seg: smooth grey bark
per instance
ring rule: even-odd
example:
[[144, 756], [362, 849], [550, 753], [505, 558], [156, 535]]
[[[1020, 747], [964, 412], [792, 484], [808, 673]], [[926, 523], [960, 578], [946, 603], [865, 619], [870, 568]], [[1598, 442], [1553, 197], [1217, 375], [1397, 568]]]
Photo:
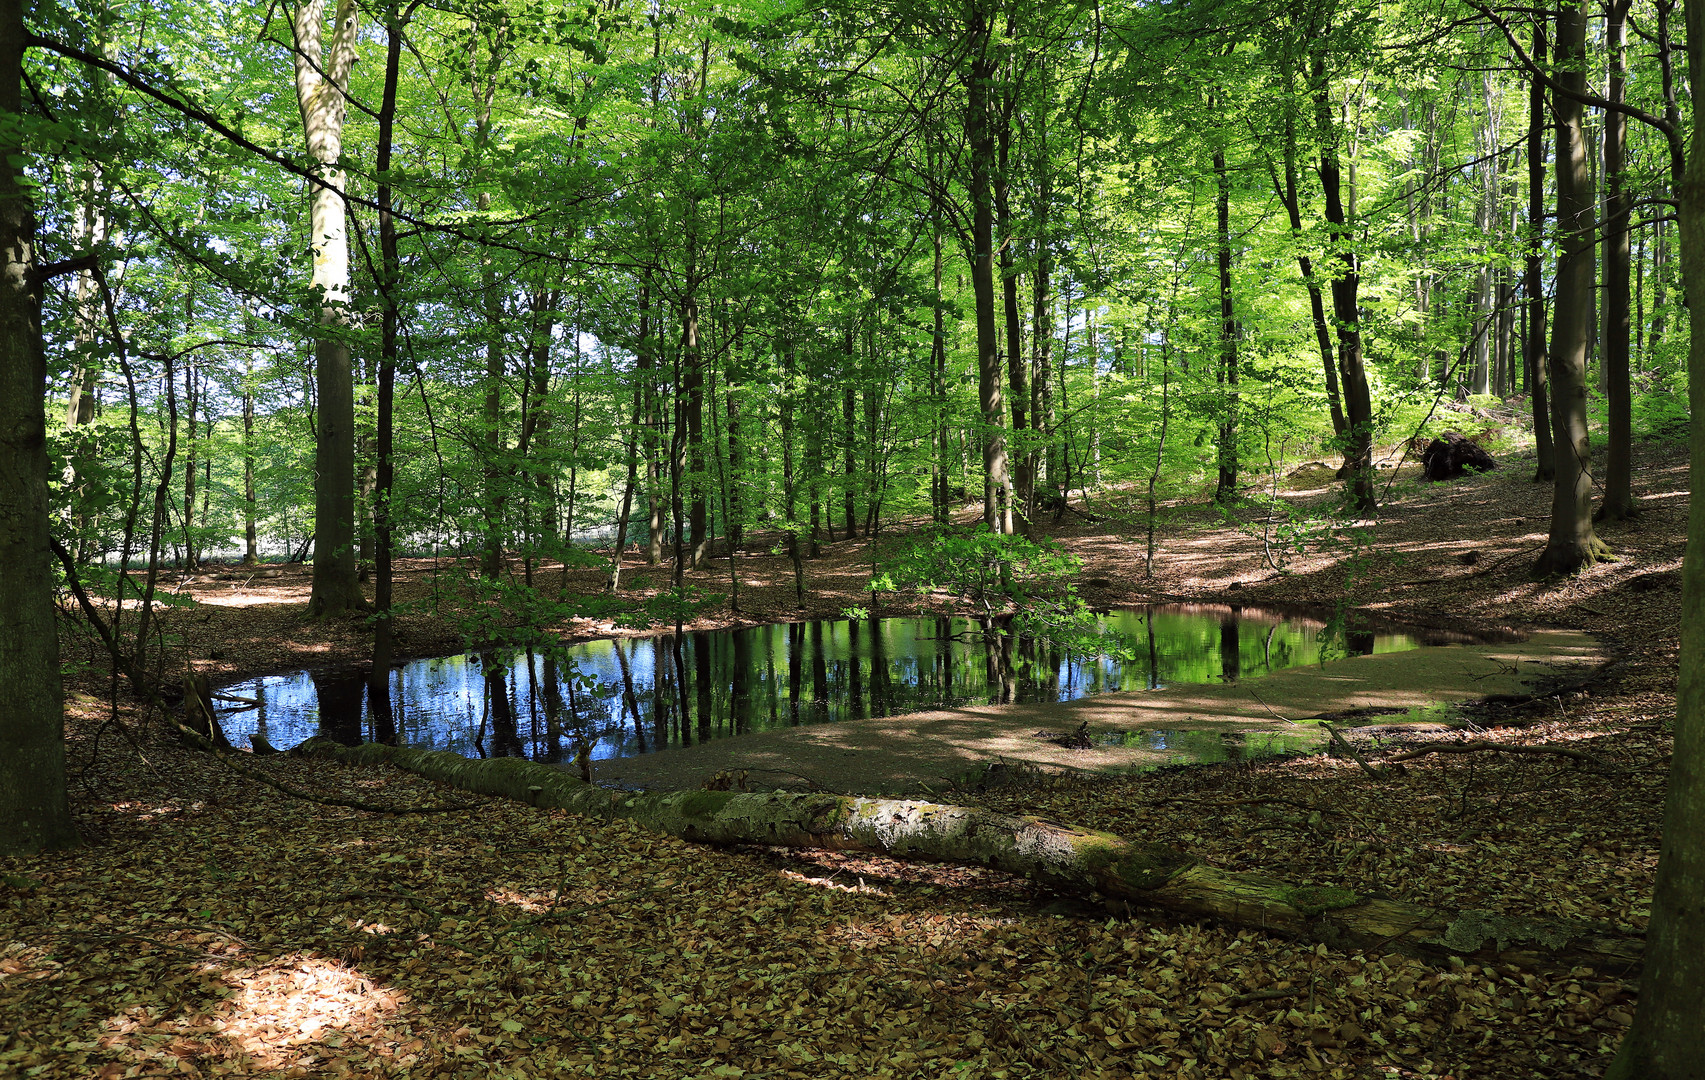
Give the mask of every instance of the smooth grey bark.
[[[1015, 223], [1011, 207], [1012, 116], [1015, 105], [1016, 87], [1009, 86], [996, 113], [997, 167], [993, 183], [997, 234], [1000, 238], [1000, 271], [1004, 322], [1006, 363], [1012, 430], [1021, 433], [1027, 430], [1029, 398], [1027, 362], [1022, 346], [1022, 325], [1019, 306], [1019, 273], [1016, 257]], [[1021, 451], [1012, 456], [1010, 465], [1011, 511], [1016, 529], [1029, 536], [1033, 480], [1029, 456]]]
[[995, 308], [994, 211], [991, 186], [995, 164], [995, 138], [990, 121], [990, 91], [997, 69], [992, 40], [992, 14], [983, 0], [972, 0], [967, 27], [970, 61], [965, 129], [969, 153], [969, 184], [972, 207], [971, 274], [975, 304], [979, 403], [983, 428], [984, 522], [999, 535], [1014, 532], [1012, 508], [1005, 494], [1009, 483], [1002, 384], [1003, 374]]
[[313, 254], [312, 285], [321, 306], [315, 344], [315, 373], [317, 402], [314, 553], [310, 612], [317, 616], [336, 616], [367, 607], [358, 580], [356, 549], [354, 386], [346, 316], [350, 295], [349, 251], [343, 195], [346, 180], [340, 165], [347, 79], [355, 58], [358, 15], [354, 0], [336, 0], [331, 40], [325, 40], [325, 0], [310, 0], [297, 6], [292, 23], [296, 93], [308, 152], [315, 162], [320, 182], [312, 186], [310, 247]]
[[69, 810], [63, 736], [63, 704], [49, 543], [48, 480], [45, 415], [46, 365], [40, 327], [41, 283], [35, 276], [36, 260], [34, 206], [22, 173], [23, 149], [19, 142], [24, 27], [20, 0], [0, 0], [0, 120], [0, 226], [0, 499], [0, 681], [6, 688], [0, 696], [0, 854], [14, 854], [75, 845], [79, 838]]

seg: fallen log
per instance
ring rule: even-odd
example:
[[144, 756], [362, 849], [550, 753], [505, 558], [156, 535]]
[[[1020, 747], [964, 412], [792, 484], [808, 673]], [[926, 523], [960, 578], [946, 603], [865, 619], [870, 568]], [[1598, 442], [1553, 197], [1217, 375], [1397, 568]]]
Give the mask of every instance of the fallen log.
[[1017, 874], [1072, 895], [1098, 894], [1116, 900], [1327, 943], [1335, 947], [1400, 952], [1439, 962], [1450, 959], [1543, 968], [1591, 967], [1606, 975], [1628, 976], [1638, 972], [1643, 942], [1640, 936], [1585, 922], [1520, 918], [1470, 910], [1448, 912], [1332, 886], [1310, 885], [1212, 867], [1169, 845], [1137, 841], [1076, 826], [955, 805], [817, 793], [747, 793], [699, 790], [655, 793], [615, 792], [593, 786], [562, 770], [516, 758], [471, 760], [450, 752], [366, 744], [350, 748], [323, 736], [310, 739], [291, 752], [356, 765], [388, 765], [465, 790], [598, 818], [631, 820], [659, 833], [712, 845], [759, 844], [872, 852], [896, 858], [974, 864]]

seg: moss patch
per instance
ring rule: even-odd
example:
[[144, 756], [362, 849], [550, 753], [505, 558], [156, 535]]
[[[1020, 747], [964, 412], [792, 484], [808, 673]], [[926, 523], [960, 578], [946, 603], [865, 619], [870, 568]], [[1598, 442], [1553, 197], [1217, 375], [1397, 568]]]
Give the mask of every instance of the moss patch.
[[1350, 907], [1361, 902], [1362, 897], [1353, 891], [1333, 886], [1301, 886], [1284, 889], [1279, 896], [1282, 901], [1308, 917], [1314, 917], [1329, 911]]
[[736, 794], [731, 792], [711, 791], [694, 791], [685, 794], [675, 804], [676, 810], [685, 816], [708, 819], [717, 815]]
[[1126, 886], [1137, 889], [1154, 889], [1164, 885], [1177, 873], [1194, 862], [1170, 847], [1159, 844], [1121, 843], [1109, 834], [1090, 834], [1079, 841], [1083, 865], [1091, 874], [1111, 876]]
[[1500, 952], [1517, 943], [1535, 942], [1553, 950], [1561, 949], [1575, 937], [1567, 927], [1536, 924], [1532, 921], [1506, 917], [1483, 911], [1467, 910], [1448, 926], [1446, 934], [1434, 940], [1455, 952], [1466, 955], [1478, 952], [1489, 938], [1495, 942]]

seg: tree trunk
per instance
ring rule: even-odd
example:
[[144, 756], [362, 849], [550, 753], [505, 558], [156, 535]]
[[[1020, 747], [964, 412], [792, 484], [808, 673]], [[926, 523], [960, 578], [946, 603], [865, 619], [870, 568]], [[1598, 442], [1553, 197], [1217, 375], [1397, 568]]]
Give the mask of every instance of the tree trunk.
[[793, 573], [796, 602], [803, 607], [805, 595], [802, 550], [800, 539], [801, 530], [797, 518], [797, 494], [793, 453], [794, 404], [795, 396], [795, 347], [792, 335], [788, 333], [782, 346], [782, 384], [779, 407], [779, 417], [782, 451], [785, 546]]
[[[1647, 954], [1634, 1021], [1606, 1075], [1607, 1080], [1697, 1080], [1705, 1056], [1705, 919], [1700, 918], [1700, 898], [1705, 896], [1705, 498], [1690, 499], [1683, 581], [1680, 676], [1673, 748], [1661, 835], [1662, 839], [1647, 934]], [[1692, 312], [1705, 311], [1705, 155], [1695, 140], [1677, 196], [1684, 298]], [[1689, 68], [1694, 100], [1705, 92], [1705, 7], [1692, 2], [1686, 7]], [[1705, 335], [1694, 330], [1689, 347], [1689, 399], [1693, 417], [1705, 416]], [[1705, 425], [1696, 421], [1691, 428], [1690, 491], [1705, 491]]]
[[[1555, 313], [1549, 370], [1555, 454], [1554, 492], [1548, 544], [1531, 570], [1539, 578], [1573, 574], [1599, 560], [1608, 550], [1593, 532], [1591, 513], [1592, 484], [1587, 427], [1587, 351], [1592, 332], [1594, 206], [1582, 131], [1584, 108], [1576, 97], [1557, 92], [1551, 102], [1556, 121], [1556, 158], [1559, 246], [1554, 305]], [[1558, 10], [1556, 50], [1559, 83], [1578, 94], [1585, 91], [1586, 21], [1583, 2], [1565, 0]]]
[[[1047, 109], [1040, 109], [1034, 120], [1036, 131], [1036, 170], [1037, 181], [1035, 234], [1036, 266], [1032, 276], [1031, 348], [1029, 390], [1030, 443], [1024, 454], [1025, 487], [1022, 510], [1027, 521], [1033, 521], [1036, 514], [1036, 492], [1044, 462], [1042, 447], [1048, 426], [1047, 407], [1053, 336], [1050, 295], [1052, 266], [1050, 223], [1052, 192], [1052, 173], [1047, 140]], [[1044, 94], [1048, 84], [1044, 68]]]
[[995, 141], [990, 122], [990, 90], [997, 68], [992, 49], [991, 14], [982, 0], [972, 0], [968, 27], [970, 66], [965, 127], [970, 159], [970, 196], [972, 205], [971, 272], [975, 303], [979, 398], [983, 430], [984, 520], [991, 530], [1002, 535], [1013, 533], [1012, 509], [1005, 499], [1008, 476], [1000, 344], [996, 326], [994, 271], [994, 215], [990, 188], [995, 164]]
[[690, 281], [682, 306], [682, 357], [684, 364], [681, 392], [686, 432], [687, 469], [685, 479], [690, 499], [688, 526], [691, 568], [700, 569], [709, 555], [708, 518], [708, 503], [705, 480], [705, 454], [703, 438], [704, 387], [699, 303], [696, 294], [695, 268], [690, 253], [688, 273]]
[[1232, 295], [1232, 258], [1230, 228], [1230, 182], [1224, 150], [1218, 147], [1212, 156], [1216, 182], [1217, 258], [1220, 317], [1220, 355], [1216, 375], [1223, 394], [1217, 437], [1218, 478], [1213, 498], [1216, 503], [1225, 503], [1235, 496], [1238, 474], [1237, 440], [1238, 434], [1238, 329]]
[[312, 289], [318, 294], [320, 309], [315, 348], [317, 415], [316, 432], [314, 557], [310, 612], [318, 617], [336, 616], [367, 607], [358, 580], [355, 541], [355, 481], [353, 376], [346, 314], [350, 298], [349, 254], [343, 195], [346, 179], [339, 165], [349, 71], [354, 61], [358, 14], [354, 0], [337, 0], [330, 43], [324, 41], [325, 0], [309, 0], [297, 7], [293, 21], [295, 84], [308, 152], [316, 163], [320, 182], [313, 185], [311, 200]]
[[[1019, 272], [1017, 268], [1015, 226], [1010, 204], [1011, 170], [1012, 103], [1010, 95], [1016, 91], [1009, 87], [1007, 99], [996, 114], [998, 161], [994, 184], [997, 235], [1000, 239], [1000, 270], [1003, 305], [1007, 378], [1010, 395], [1011, 431], [1021, 433], [1027, 430], [1029, 397], [1027, 359], [1022, 346], [1022, 325], [1019, 306]], [[1032, 530], [1028, 512], [1033, 481], [1027, 455], [1021, 446], [1011, 459], [1011, 512], [1015, 529], [1028, 536]]]
[[[183, 440], [185, 457], [182, 526], [184, 542], [184, 568], [192, 573], [198, 565], [194, 531], [197, 470], [197, 454], [196, 409], [198, 402], [198, 391], [195, 364], [187, 361], [184, 370], [186, 434]], [[194, 286], [191, 282], [189, 308], [186, 312], [186, 325], [193, 325], [193, 306]]]
[[[504, 453], [502, 402], [502, 393], [506, 364], [503, 348], [503, 318], [495, 269], [487, 255], [481, 265], [482, 295], [486, 318], [484, 389], [481, 417], [484, 437], [484, 495], [485, 533], [481, 569], [482, 576], [489, 580], [498, 579], [504, 567], [507, 482], [499, 458]], [[477, 207], [482, 213], [490, 209], [490, 193], [483, 191], [478, 194]], [[480, 141], [484, 141], [489, 124], [489, 113], [480, 121]]]
[[745, 453], [741, 430], [742, 420], [741, 396], [744, 391], [743, 334], [736, 329], [726, 366], [724, 392], [727, 456], [727, 488], [725, 514], [725, 531], [731, 560], [735, 551], [743, 545], [743, 521], [745, 514], [743, 494]]
[[[1546, 215], [1544, 195], [1545, 154], [1543, 132], [1547, 110], [1543, 84], [1536, 78], [1532, 78], [1529, 91], [1529, 124], [1527, 142], [1528, 172], [1528, 233], [1525, 266], [1524, 288], [1528, 316], [1525, 348], [1536, 449], [1537, 465], [1533, 483], [1546, 483], [1554, 480], [1554, 457], [1548, 393], [1548, 365], [1546, 345], [1546, 308], [1543, 277], [1542, 254]], [[1533, 26], [1532, 53], [1535, 63], [1543, 64], [1547, 48], [1544, 21], [1536, 18]]]
[[1345, 464], [1349, 471], [1348, 485], [1355, 510], [1366, 516], [1375, 512], [1372, 458], [1373, 421], [1370, 390], [1366, 379], [1359, 319], [1359, 259], [1353, 247], [1354, 235], [1343, 201], [1337, 134], [1333, 128], [1324, 53], [1316, 51], [1312, 74], [1321, 147], [1318, 169], [1323, 189], [1328, 232], [1337, 265], [1330, 281], [1337, 332], [1339, 372], [1346, 405], [1346, 439]]
[[0, 682], [7, 688], [0, 696], [0, 854], [19, 854], [74, 845], [80, 841], [68, 805], [63, 734], [63, 701], [49, 544], [48, 485], [45, 414], [46, 364], [40, 328], [41, 283], [36, 277], [35, 221], [30, 188], [22, 173], [26, 160], [20, 140], [22, 64], [25, 30], [19, 0], [0, 0], [0, 131], [0, 251], [5, 254], [0, 276]]
[[1310, 302], [1311, 316], [1324, 375], [1329, 411], [1335, 438], [1342, 445], [1347, 426], [1342, 404], [1330, 324], [1325, 313], [1324, 299], [1309, 256], [1302, 248], [1303, 228], [1298, 177], [1296, 128], [1294, 114], [1287, 107], [1285, 116], [1284, 169], [1284, 187], [1280, 195], [1289, 219], [1293, 240], [1297, 245], [1296, 257]]
[[857, 474], [856, 448], [857, 442], [856, 393], [855, 385], [858, 380], [858, 367], [855, 349], [855, 333], [851, 322], [844, 329], [842, 352], [842, 405], [843, 499], [845, 535], [848, 540], [858, 535], [855, 501]]
[[378, 186], [380, 264], [377, 284], [382, 303], [375, 443], [376, 458], [372, 502], [374, 542], [374, 641], [368, 685], [375, 702], [383, 702], [381, 713], [389, 709], [389, 674], [395, 639], [393, 620], [393, 531], [392, 498], [394, 487], [394, 385], [399, 346], [400, 315], [396, 292], [400, 286], [401, 267], [390, 177], [403, 30], [396, 0], [389, 0], [385, 6], [386, 54], [376, 162], [380, 182]]
[[651, 311], [649, 283], [641, 286], [639, 297], [638, 341], [629, 439], [627, 443], [628, 461], [627, 475], [619, 511], [615, 548], [605, 590], [613, 593], [619, 589], [621, 564], [626, 543], [632, 503], [636, 485], [641, 442], [644, 437], [641, 426], [645, 387], [649, 383], [652, 369], [652, 357], [650, 315]]
[[458, 788], [598, 818], [631, 820], [650, 830], [699, 843], [721, 845], [758, 844], [873, 852], [900, 859], [977, 865], [1015, 874], [1072, 895], [1097, 894], [1137, 904], [1352, 948], [1398, 951], [1439, 961], [1459, 957], [1476, 962], [1564, 968], [1583, 963], [1605, 972], [1628, 973], [1640, 965], [1640, 939], [1582, 923], [1441, 911], [1328, 886], [1296, 885], [1268, 876], [1212, 868], [1164, 841], [1139, 842], [1085, 828], [980, 809], [907, 800], [780, 792], [748, 794], [699, 790], [657, 793], [612, 792], [586, 783], [561, 770], [516, 758], [473, 761], [453, 753], [367, 744], [351, 748], [323, 735], [307, 741], [294, 752], [355, 765], [387, 764]]
[[[1602, 231], [1604, 250], [1603, 280], [1605, 313], [1601, 360], [1608, 408], [1607, 438], [1608, 450], [1602, 498], [1596, 514], [1600, 520], [1627, 520], [1636, 512], [1632, 489], [1630, 351], [1630, 220], [1633, 200], [1624, 187], [1624, 162], [1627, 126], [1627, 115], [1612, 109], [1604, 113], [1604, 146], [1605, 219]], [[1631, 0], [1612, 0], [1607, 8], [1606, 45], [1609, 54], [1607, 100], [1619, 103], [1625, 99], [1627, 78], [1626, 53], [1627, 18]]]

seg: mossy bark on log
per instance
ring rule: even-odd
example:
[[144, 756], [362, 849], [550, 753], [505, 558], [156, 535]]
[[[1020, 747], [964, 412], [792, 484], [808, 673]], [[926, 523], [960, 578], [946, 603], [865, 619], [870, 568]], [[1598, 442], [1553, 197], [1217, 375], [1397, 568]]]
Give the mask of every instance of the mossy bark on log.
[[292, 752], [357, 765], [389, 765], [469, 791], [600, 818], [631, 820], [653, 831], [708, 845], [755, 844], [873, 852], [899, 858], [974, 864], [1013, 873], [1074, 895], [1092, 894], [1236, 925], [1269, 930], [1337, 946], [1533, 967], [1592, 967], [1606, 974], [1632, 975], [1640, 967], [1641, 937], [1583, 922], [1519, 918], [1476, 911], [1447, 912], [1331, 886], [1307, 885], [1209, 866], [1170, 845], [1140, 841], [1044, 819], [927, 802], [812, 793], [746, 793], [698, 790], [655, 793], [614, 792], [588, 784], [560, 769], [511, 757], [475, 761], [453, 753], [369, 744], [351, 747], [317, 736]]

